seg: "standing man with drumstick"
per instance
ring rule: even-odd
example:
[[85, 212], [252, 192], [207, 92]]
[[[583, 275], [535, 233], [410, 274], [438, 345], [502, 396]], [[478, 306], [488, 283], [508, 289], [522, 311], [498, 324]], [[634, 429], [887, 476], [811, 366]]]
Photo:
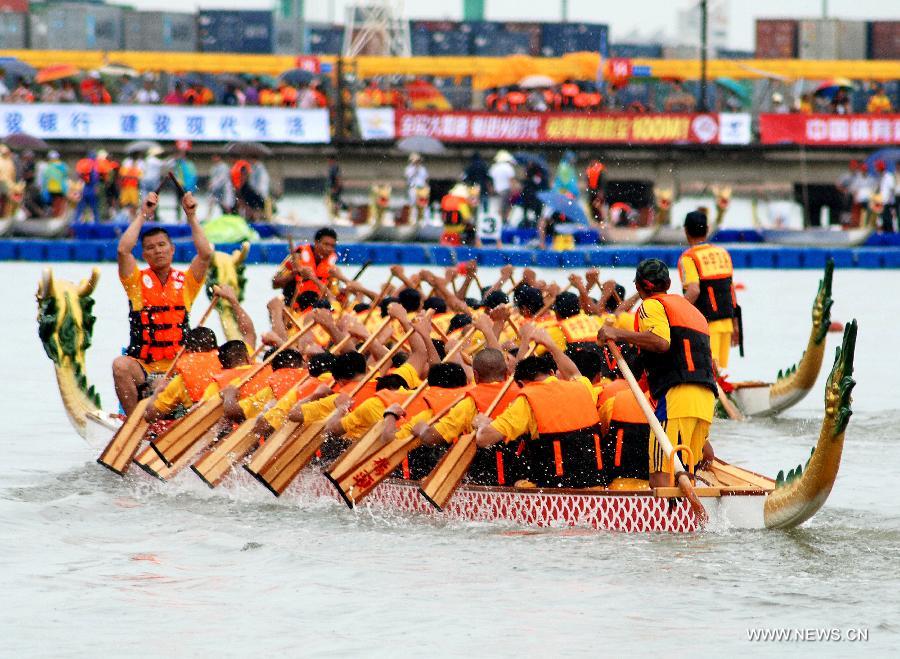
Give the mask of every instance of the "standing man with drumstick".
[[[141, 211], [120, 238], [117, 254], [119, 277], [129, 300], [130, 342], [125, 355], [116, 358], [113, 362], [113, 375], [116, 393], [126, 415], [130, 413], [140, 399], [149, 393], [148, 382], [165, 372], [183, 344], [188, 326], [188, 313], [204, 281], [214, 251], [196, 218], [197, 205], [191, 193], [185, 193], [180, 201], [189, 223], [196, 254], [186, 272], [172, 268], [175, 248], [168, 231], [158, 227], [142, 232], [144, 222], [153, 217], [158, 201], [158, 191], [147, 193]], [[140, 269], [132, 251], [140, 239], [143, 258], [149, 267]]]
[[[656, 406], [656, 414], [673, 446], [683, 444], [689, 448], [695, 465], [702, 465], [712, 461], [715, 456], [707, 438], [714, 411], [716, 386], [714, 378], [708, 323], [699, 310], [682, 296], [667, 293], [671, 283], [667, 266], [659, 259], [646, 259], [639, 264], [636, 273], [635, 284], [642, 301], [633, 331], [616, 328], [609, 319], [598, 332], [598, 342], [602, 345], [609, 341], [632, 344], [641, 350], [651, 396]], [[651, 434], [649, 463], [650, 487], [660, 487], [668, 483], [665, 467], [665, 453], [656, 438]]]
[[284, 259], [272, 280], [273, 289], [283, 289], [286, 305], [296, 300], [299, 295], [306, 291], [311, 291], [321, 297], [327, 296], [329, 283], [332, 277], [344, 282], [348, 281], [336, 266], [337, 258], [336, 250], [337, 235], [333, 228], [324, 227], [315, 232], [313, 245], [301, 245]]

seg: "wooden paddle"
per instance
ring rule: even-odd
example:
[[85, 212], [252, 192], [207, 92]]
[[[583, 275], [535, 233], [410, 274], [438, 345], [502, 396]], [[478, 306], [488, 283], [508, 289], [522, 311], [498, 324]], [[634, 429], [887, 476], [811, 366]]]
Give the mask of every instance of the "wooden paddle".
[[[342, 479], [338, 482], [332, 481], [338, 489], [340, 495], [350, 508], [361, 501], [380, 483], [389, 476], [407, 457], [409, 453], [420, 446], [423, 441], [417, 436], [411, 434], [407, 437], [397, 438], [375, 450], [367, 456]], [[465, 399], [467, 393], [463, 392], [430, 419], [428, 425], [432, 427], [454, 407]]]
[[[384, 419], [374, 425], [358, 440], [345, 451], [325, 473], [326, 477], [330, 480], [350, 507], [353, 507], [348, 492], [353, 486], [352, 475], [357, 472], [357, 468], [374, 456], [384, 445], [380, 445], [382, 433], [384, 429]], [[428, 385], [427, 380], [421, 383], [401, 404], [401, 408], [405, 410], [424, 392]], [[471, 328], [452, 349], [448, 351], [441, 363], [447, 363], [461, 348], [464, 343], [474, 333], [475, 328]], [[401, 462], [405, 454], [399, 456]], [[407, 452], [415, 447], [411, 445]]]
[[[124, 476], [136, 454], [150, 424], [144, 418], [152, 397], [148, 397], [139, 401], [98, 458], [97, 462], [120, 476]], [[183, 344], [162, 378], [167, 379], [171, 374], [186, 349]], [[205, 323], [215, 306], [219, 296], [215, 294], [209, 305], [196, 326], [201, 326]]]
[[[476, 433], [470, 433], [459, 438], [445, 453], [435, 467], [421, 483], [418, 489], [428, 502], [440, 511], [444, 508], [475, 458], [477, 447], [475, 440]], [[485, 412], [488, 416], [493, 413], [514, 382], [514, 375], [510, 375], [497, 395]], [[524, 358], [530, 356], [536, 348], [535, 344], [529, 347]]]
[[673, 454], [673, 448], [661, 424], [655, 415], [648, 401], [639, 386], [630, 368], [621, 353], [617, 345], [612, 341], [607, 341], [607, 346], [617, 360], [619, 370], [626, 380], [660, 446], [667, 457], [671, 458], [678, 474], [677, 483], [701, 524], [706, 524], [708, 516], [702, 504], [696, 494], [690, 479], [685, 472], [683, 464], [677, 454]]
[[[264, 472], [288, 440], [292, 439], [295, 433], [302, 432], [299, 422], [286, 421], [283, 425], [267, 439], [263, 447], [255, 453], [251, 461], [244, 468], [257, 478]], [[365, 352], [380, 332], [391, 322], [391, 318], [386, 318], [375, 332], [371, 334], [364, 344], [358, 349], [361, 353]], [[266, 482], [261, 480], [266, 487], [270, 487]]]
[[[370, 428], [365, 434], [338, 457], [325, 473], [326, 477], [337, 487], [339, 481], [368, 455], [378, 447], [385, 421], [382, 419]], [[453, 349], [447, 352], [441, 363], [445, 363], [457, 353], [465, 342], [473, 334], [475, 328], [471, 328]], [[415, 401], [428, 385], [426, 380], [419, 385], [401, 405], [404, 410]]]
[[[247, 419], [228, 435], [206, 450], [202, 456], [191, 466], [191, 470], [195, 472], [206, 484], [213, 488], [220, 484], [224, 478], [236, 464], [254, 450], [259, 444], [260, 437], [254, 431], [258, 415]], [[341, 349], [351, 338], [348, 333], [334, 348]], [[300, 387], [312, 377], [308, 374], [291, 388]]]
[[384, 298], [393, 278], [393, 273], [388, 278], [383, 286], [381, 291], [376, 299], [372, 301], [371, 305], [366, 315], [363, 320], [363, 324], [369, 321], [375, 310]]
[[[259, 467], [254, 460], [246, 469], [276, 496], [280, 496], [299, 473], [310, 461], [325, 439], [324, 429], [330, 417], [320, 420], [309, 423], [302, 427], [296, 422], [287, 421], [266, 443], [279, 442], [283, 445]], [[373, 377], [389, 362], [415, 330], [411, 328], [367, 373], [348, 394], [351, 398], [359, 393], [369, 380]]]
[[[212, 428], [221, 416], [223, 408], [222, 396], [216, 396], [203, 402], [173, 424], [167, 432], [154, 440], [151, 445], [166, 464], [170, 467], [189, 451], [196, 452], [208, 444], [201, 441], [208, 430]], [[310, 323], [280, 346], [263, 362], [248, 369], [235, 386], [239, 388], [255, 377], [280, 353], [294, 344], [314, 327], [315, 323]]]
[[719, 383], [719, 376], [718, 371], [714, 362], [713, 367], [714, 378], [716, 383], [717, 396], [721, 404], [729, 419], [741, 421], [747, 420], [744, 415], [728, 397]]

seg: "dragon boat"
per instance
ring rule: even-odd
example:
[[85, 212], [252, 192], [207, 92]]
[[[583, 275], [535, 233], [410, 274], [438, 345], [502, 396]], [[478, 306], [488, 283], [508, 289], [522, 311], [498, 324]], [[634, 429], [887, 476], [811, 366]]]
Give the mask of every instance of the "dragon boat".
[[812, 324], [806, 349], [798, 362], [790, 367], [779, 371], [774, 382], [756, 381], [732, 382], [733, 391], [728, 392], [729, 397], [746, 416], [773, 416], [797, 404], [813, 389], [819, 374], [824, 359], [826, 338], [831, 324], [832, 290], [834, 263], [833, 259], [828, 259], [822, 280], [820, 280], [811, 315]]
[[[420, 495], [417, 482], [389, 478], [374, 489], [364, 505], [372, 508], [442, 516], [458, 520], [497, 521], [537, 527], [575, 526], [626, 532], [695, 532], [701, 526], [675, 485], [651, 490], [646, 481], [620, 478], [604, 489], [542, 489], [531, 487], [485, 487], [462, 483], [440, 513]], [[720, 460], [696, 474], [695, 490], [715, 528], [790, 528], [805, 522], [821, 508], [830, 493], [839, 468], [846, 429], [851, 413], [852, 372], [857, 329], [855, 321], [847, 324], [825, 390], [825, 411], [818, 439], [805, 466], [800, 465], [772, 479]], [[103, 411], [98, 395], [86, 376], [86, 359], [94, 322], [92, 293], [99, 279], [99, 269], [78, 284], [56, 279], [49, 268], [44, 273], [37, 292], [39, 337], [53, 365], [63, 406], [77, 433], [96, 451], [102, 450], [123, 421], [116, 415]], [[305, 469], [282, 496], [299, 504], [313, 496], [340, 499], [322, 473], [312, 467]], [[230, 255], [216, 254], [214, 273], [216, 280], [238, 285], [243, 256], [240, 250]], [[222, 488], [259, 486], [245, 470], [235, 469], [225, 478]], [[142, 471], [132, 467], [127, 478], [152, 478]], [[191, 470], [183, 469], [173, 480], [196, 478]], [[230, 330], [232, 322], [224, 311], [223, 326]], [[824, 311], [831, 305], [822, 297], [820, 305]]]

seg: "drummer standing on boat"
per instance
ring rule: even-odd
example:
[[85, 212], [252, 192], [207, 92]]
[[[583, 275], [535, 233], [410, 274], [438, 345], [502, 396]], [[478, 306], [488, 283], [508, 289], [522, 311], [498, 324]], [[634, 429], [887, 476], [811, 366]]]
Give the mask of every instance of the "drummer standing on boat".
[[731, 257], [724, 248], [707, 243], [708, 223], [706, 214], [701, 211], [691, 211], [686, 215], [684, 228], [689, 247], [679, 259], [678, 266], [684, 297], [702, 313], [709, 325], [709, 337], [712, 354], [717, 367], [723, 369], [728, 367], [731, 345], [738, 345], [740, 337], [734, 322], [738, 309], [733, 283], [733, 269]]
[[336, 251], [337, 235], [333, 228], [324, 227], [315, 232], [313, 244], [300, 245], [293, 253], [288, 255], [281, 264], [272, 281], [273, 289], [283, 289], [286, 303], [290, 304], [293, 300], [296, 310], [296, 300], [303, 292], [310, 291], [321, 297], [327, 296], [330, 279], [335, 278], [347, 282], [336, 265], [337, 257]]
[[[153, 217], [158, 201], [157, 193], [151, 192], [146, 195], [141, 211], [120, 238], [117, 254], [119, 277], [129, 301], [130, 342], [125, 355], [116, 358], [113, 363], [113, 375], [116, 392], [124, 412], [129, 415], [141, 397], [148, 394], [148, 381], [166, 371], [184, 342], [188, 327], [188, 313], [204, 281], [214, 251], [196, 218], [196, 202], [190, 192], [181, 199], [196, 251], [188, 269], [183, 271], [172, 268], [175, 249], [167, 230], [157, 227], [141, 232], [144, 222]], [[143, 258], [149, 266], [142, 270], [131, 252], [140, 240]]]

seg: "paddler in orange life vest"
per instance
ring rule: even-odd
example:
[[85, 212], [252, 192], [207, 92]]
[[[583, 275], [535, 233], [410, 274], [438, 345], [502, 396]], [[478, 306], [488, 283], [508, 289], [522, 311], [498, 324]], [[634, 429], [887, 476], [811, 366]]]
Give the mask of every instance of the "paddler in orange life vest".
[[678, 263], [684, 297], [698, 308], [709, 323], [710, 342], [713, 358], [719, 369], [728, 368], [730, 347], [738, 344], [740, 338], [734, 321], [739, 310], [733, 284], [733, 268], [730, 255], [724, 248], [707, 243], [708, 223], [706, 214], [701, 211], [692, 211], [686, 215], [684, 227], [689, 247], [681, 256]]
[[510, 443], [524, 439], [523, 461], [524, 479], [539, 487], [589, 487], [602, 484], [602, 459], [599, 417], [596, 405], [596, 393], [590, 381], [583, 377], [574, 363], [555, 343], [547, 332], [527, 323], [520, 326], [520, 354], [525, 354], [525, 347], [531, 339], [546, 348], [549, 355], [527, 357], [517, 363], [514, 376], [521, 389], [518, 397], [495, 419], [479, 413], [472, 425], [477, 428], [476, 443], [481, 448], [491, 447], [503, 441]]
[[[188, 325], [188, 313], [205, 279], [213, 250], [196, 218], [197, 203], [190, 192], [184, 195], [182, 202], [196, 251], [188, 269], [183, 271], [172, 268], [175, 248], [168, 233], [162, 228], [153, 228], [141, 233], [144, 222], [153, 215], [158, 203], [156, 192], [150, 192], [145, 199], [140, 213], [121, 236], [117, 252], [119, 277], [129, 301], [130, 342], [125, 356], [117, 357], [113, 362], [113, 377], [116, 392], [124, 412], [129, 415], [141, 397], [148, 394], [148, 376], [156, 376], [166, 371], [183, 344]], [[148, 267], [141, 270], [132, 252], [139, 240]]]
[[598, 160], [593, 160], [586, 170], [586, 191], [588, 198], [588, 203], [593, 219], [598, 222], [605, 221], [607, 213], [606, 196], [606, 191], [607, 185], [605, 171], [607, 167]]
[[290, 304], [298, 295], [310, 290], [318, 296], [327, 296], [330, 291], [328, 285], [332, 277], [347, 282], [336, 265], [337, 257], [336, 251], [337, 235], [333, 229], [324, 226], [315, 233], [313, 245], [301, 245], [282, 262], [272, 281], [273, 288], [283, 290], [286, 304]]
[[[715, 458], [707, 438], [713, 415], [716, 389], [707, 321], [694, 305], [681, 296], [667, 293], [671, 283], [667, 266], [659, 259], [645, 259], [637, 267], [635, 283], [642, 302], [635, 320], [635, 329], [631, 331], [618, 328], [608, 321], [598, 333], [598, 341], [604, 344], [607, 340], [632, 344], [641, 350], [651, 398], [656, 406], [656, 413], [673, 447], [681, 443], [689, 448], [696, 466], [703, 467]], [[650, 486], [655, 488], [668, 485], [665, 453], [651, 434], [649, 457]], [[682, 453], [682, 462], [687, 466], [688, 458]]]

